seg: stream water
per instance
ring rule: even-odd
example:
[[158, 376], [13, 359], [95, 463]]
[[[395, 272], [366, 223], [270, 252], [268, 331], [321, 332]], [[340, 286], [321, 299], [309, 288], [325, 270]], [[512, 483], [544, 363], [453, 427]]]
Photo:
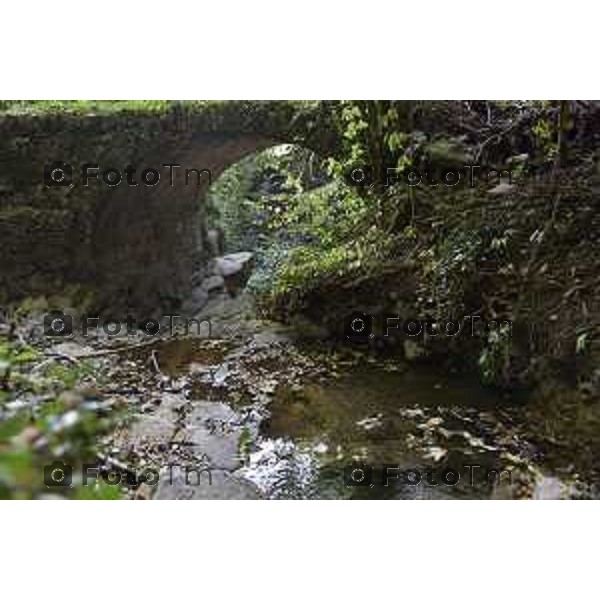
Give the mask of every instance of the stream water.
[[295, 344], [281, 345], [268, 339], [259, 347], [253, 342], [231, 352], [231, 342], [223, 351], [207, 350], [184, 340], [165, 345], [158, 354], [159, 362], [172, 375], [191, 378], [191, 397], [229, 405], [240, 415], [235, 425], [244, 428], [243, 459], [235, 474], [254, 483], [266, 498], [313, 498], [444, 499], [451, 498], [551, 498], [594, 496], [571, 468], [556, 469], [523, 433], [521, 407], [471, 380], [449, 376], [434, 368], [400, 363], [372, 361], [326, 363], [315, 371], [315, 354]]
[[559, 478], [534, 468], [535, 449], [515, 437], [503, 423], [511, 418], [497, 396], [468, 381], [443, 377], [430, 370], [412, 368], [404, 373], [385, 372], [374, 367], [342, 374], [335, 382], [325, 385], [308, 384], [300, 393], [291, 394], [284, 387], [269, 405], [269, 415], [262, 424], [256, 450], [250, 453], [242, 473], [272, 498], [458, 498], [559, 497], [570, 493], [569, 486]]

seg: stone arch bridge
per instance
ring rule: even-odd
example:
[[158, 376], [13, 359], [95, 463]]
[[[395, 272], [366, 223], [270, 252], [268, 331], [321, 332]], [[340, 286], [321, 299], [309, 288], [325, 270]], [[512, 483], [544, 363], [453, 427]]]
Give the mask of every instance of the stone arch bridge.
[[[299, 143], [323, 155], [331, 154], [338, 145], [329, 104], [313, 102], [234, 102], [170, 103], [160, 111], [47, 112], [0, 112], [0, 280], [1, 302], [39, 294], [59, 293], [71, 284], [93, 292], [98, 310], [127, 310], [137, 313], [173, 308], [191, 293], [191, 274], [207, 264], [203, 199], [210, 183], [226, 168], [250, 153], [281, 143]], [[67, 167], [61, 185], [51, 185], [49, 166], [58, 161], [73, 167], [72, 181]], [[117, 168], [123, 180], [113, 187], [102, 181], [104, 169]], [[140, 180], [145, 169], [157, 169], [162, 177], [156, 185], [146, 185]], [[82, 166], [88, 164], [97, 165], [99, 170], [89, 167], [89, 185], [82, 185]], [[190, 172], [186, 182], [185, 169], [209, 170], [211, 174]], [[128, 164], [137, 172], [125, 174]], [[155, 178], [151, 172], [145, 176], [150, 183]], [[164, 164], [181, 165], [164, 169]]]

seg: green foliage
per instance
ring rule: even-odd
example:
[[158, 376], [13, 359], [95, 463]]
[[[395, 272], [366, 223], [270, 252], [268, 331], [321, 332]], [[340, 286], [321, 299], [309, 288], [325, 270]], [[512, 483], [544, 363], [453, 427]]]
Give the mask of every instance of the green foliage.
[[122, 494], [118, 486], [108, 484], [101, 479], [99, 479], [93, 484], [76, 487], [73, 495], [73, 499], [78, 500], [119, 500], [123, 498]]
[[[323, 167], [310, 151], [293, 146], [273, 148], [243, 160], [223, 174], [211, 189], [210, 206], [212, 222], [225, 231], [227, 251], [255, 249], [257, 266], [248, 284], [249, 290], [259, 296], [266, 305], [276, 304], [285, 297], [287, 302], [331, 278], [359, 275], [383, 260], [395, 243], [381, 226], [381, 200], [378, 196], [346, 186], [339, 177], [327, 183]], [[342, 150], [327, 162], [329, 172], [337, 176], [358, 160], [373, 164], [391, 156], [399, 161], [409, 137], [400, 128], [406, 118], [408, 104], [387, 102], [342, 102], [337, 105], [336, 116], [342, 139]], [[411, 162], [406, 158], [401, 165], [408, 166]]]
[[292, 249], [275, 273], [269, 294], [261, 298], [265, 307], [273, 307], [286, 312], [301, 309], [306, 295], [310, 292], [325, 286], [348, 281], [365, 275], [376, 277], [381, 267], [385, 265], [397, 244], [397, 240], [374, 227], [366, 231], [362, 237], [345, 242], [331, 243], [327, 245], [303, 244]]
[[41, 354], [38, 350], [27, 344], [21, 344], [19, 345], [11, 344], [6, 340], [0, 340], [0, 362], [11, 362], [17, 364], [32, 362], [33, 361], [40, 358]]
[[453, 230], [441, 237], [439, 242], [434, 248], [434, 258], [427, 267], [433, 274], [436, 280], [436, 288], [439, 294], [456, 296], [456, 287], [463, 289], [467, 277], [477, 273], [477, 260], [482, 251], [483, 242], [481, 236], [477, 231], [469, 229]]
[[556, 141], [556, 133], [554, 124], [549, 119], [541, 116], [536, 122], [532, 128], [532, 132], [537, 146], [545, 157], [549, 160], [554, 159], [558, 152], [558, 147]]
[[71, 389], [84, 380], [94, 374], [95, 370], [93, 366], [88, 362], [84, 361], [79, 361], [78, 363], [66, 365], [54, 362], [47, 365], [42, 371], [45, 378], [64, 389]]
[[509, 324], [501, 324], [500, 327], [489, 332], [488, 336], [487, 343], [480, 356], [478, 363], [483, 382], [487, 384], [504, 384], [507, 380], [510, 363], [510, 359], [512, 343], [512, 332]]
[[208, 196], [208, 214], [210, 226], [219, 228], [225, 232], [225, 244], [228, 250], [233, 252], [244, 250], [254, 245], [257, 233], [255, 228], [256, 212], [251, 195], [255, 186], [256, 174], [258, 169], [255, 161], [250, 157], [239, 162], [228, 169], [218, 179], [213, 185]]
[[268, 215], [263, 224], [264, 248], [259, 265], [249, 282], [249, 290], [259, 294], [266, 304], [277, 304], [285, 298], [285, 302], [291, 302], [330, 279], [347, 276], [352, 273], [364, 272], [373, 261], [381, 258], [392, 244], [391, 238], [375, 227], [365, 227], [371, 207], [369, 201], [341, 183], [336, 181], [299, 194], [288, 194], [274, 198], [266, 197], [262, 199], [263, 213]]
[[357, 163], [370, 165], [377, 169], [385, 164], [390, 165], [397, 163], [409, 140], [407, 129], [411, 103], [394, 101], [340, 101], [337, 110], [338, 126], [342, 133], [342, 148], [335, 158], [330, 158], [328, 163], [332, 173], [341, 177], [348, 168]]
[[253, 437], [250, 431], [247, 427], [244, 427], [240, 436], [238, 444], [239, 450], [240, 455], [245, 458], [249, 455], [252, 447]]
[[333, 182], [318, 188], [296, 195], [292, 194], [274, 198], [263, 198], [259, 205], [267, 217], [264, 223], [264, 230], [273, 234], [284, 234], [288, 237], [307, 241], [322, 247], [328, 248], [343, 241], [354, 238], [363, 225], [370, 203], [339, 182]]
[[125, 111], [132, 112], [141, 112], [164, 113], [172, 103], [164, 100], [117, 100], [113, 101], [91, 100], [17, 100], [13, 101], [1, 101], [0, 110], [12, 113], [31, 113], [35, 114], [68, 112], [80, 114], [119, 112]]
[[[231, 167], [221, 175], [212, 187], [208, 198], [210, 226], [221, 228], [225, 234], [225, 242], [228, 251], [246, 250], [255, 246], [261, 234], [271, 231], [277, 226], [272, 219], [286, 212], [289, 199], [309, 188], [315, 173], [319, 171], [319, 162], [312, 152], [295, 146], [284, 145], [274, 147], [246, 158]], [[272, 192], [275, 188], [280, 192]]]
[[[77, 469], [84, 462], [96, 462], [98, 438], [111, 430], [119, 420], [119, 414], [106, 407], [98, 393], [76, 387], [94, 370], [86, 361], [74, 364], [45, 363], [37, 349], [14, 340], [2, 339], [0, 346], [0, 499], [36, 498], [49, 493], [69, 497], [114, 498], [120, 495], [120, 491], [105, 489], [102, 485], [85, 489], [64, 487], [47, 488], [44, 481], [44, 466], [58, 459]], [[25, 400], [16, 406], [8, 401], [18, 398]]]
[[95, 404], [84, 400], [75, 407], [67, 407], [60, 399], [46, 405], [38, 418], [33, 419], [23, 411], [3, 422], [0, 427], [0, 498], [35, 498], [42, 494], [51, 493], [71, 498], [75, 494], [96, 493], [89, 490], [80, 492], [78, 487], [70, 488], [57, 487], [47, 488], [44, 479], [44, 467], [54, 461], [59, 460], [77, 469], [84, 463], [94, 463], [97, 459], [97, 441], [99, 436], [109, 431], [115, 425], [115, 416], [102, 415]]
[[[279, 146], [245, 159], [224, 173], [211, 190], [212, 223], [226, 231], [226, 246], [228, 251], [252, 249], [256, 252], [256, 268], [248, 284], [249, 290], [263, 298], [285, 292], [289, 287], [286, 277], [295, 278], [295, 267], [310, 248], [323, 253], [323, 265], [315, 265], [330, 270], [335, 261], [336, 253], [347, 257], [352, 254], [334, 247], [354, 238], [367, 212], [368, 202], [339, 182], [317, 185], [325, 180], [324, 171], [312, 152], [293, 146]], [[286, 275], [286, 264], [290, 261], [290, 273]]]

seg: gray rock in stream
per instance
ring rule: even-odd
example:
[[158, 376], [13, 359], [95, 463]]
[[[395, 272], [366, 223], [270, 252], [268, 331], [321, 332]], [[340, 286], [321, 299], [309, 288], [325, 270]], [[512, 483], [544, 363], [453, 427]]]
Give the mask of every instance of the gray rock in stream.
[[183, 395], [165, 393], [162, 395], [161, 403], [153, 413], [142, 415], [134, 422], [125, 435], [122, 444], [136, 451], [142, 451], [149, 447], [155, 447], [161, 444], [168, 444], [176, 431], [177, 411], [187, 402]]
[[200, 469], [196, 471], [192, 468], [178, 467], [164, 469], [161, 473], [159, 485], [154, 499], [159, 500], [227, 500], [231, 499], [246, 500], [253, 500], [262, 498], [260, 492], [254, 484], [246, 480], [221, 470]]
[[187, 420], [186, 426], [178, 432], [176, 439], [177, 443], [181, 443], [196, 454], [205, 456], [211, 468], [232, 471], [242, 466], [242, 461], [239, 451], [239, 442], [243, 429], [240, 424], [238, 415], [226, 404], [217, 402], [198, 402]]

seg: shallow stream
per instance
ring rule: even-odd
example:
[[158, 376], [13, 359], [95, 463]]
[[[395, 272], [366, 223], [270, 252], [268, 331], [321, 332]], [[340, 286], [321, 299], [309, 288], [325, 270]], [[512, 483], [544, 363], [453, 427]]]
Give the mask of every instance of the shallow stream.
[[226, 403], [238, 412], [245, 429], [252, 432], [241, 445], [242, 465], [235, 474], [253, 482], [267, 498], [314, 498], [443, 499], [454, 498], [545, 498], [585, 497], [591, 494], [571, 468], [557, 470], [524, 435], [522, 405], [481, 386], [478, 382], [437, 372], [436, 367], [390, 363], [337, 361], [334, 367], [325, 359], [317, 377], [309, 368], [299, 381], [294, 375], [297, 363], [313, 364], [317, 355], [293, 344], [281, 347], [276, 342], [263, 344], [259, 349], [251, 343], [232, 353], [195, 350], [186, 342], [172, 342], [158, 352], [159, 361], [174, 376], [190, 376], [192, 398]]

